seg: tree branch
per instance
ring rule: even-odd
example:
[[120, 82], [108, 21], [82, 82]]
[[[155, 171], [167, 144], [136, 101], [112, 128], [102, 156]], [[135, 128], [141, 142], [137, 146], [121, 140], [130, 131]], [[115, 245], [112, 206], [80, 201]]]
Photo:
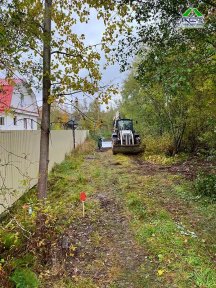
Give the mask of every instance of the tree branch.
[[79, 57], [83, 58], [84, 57], [80, 54], [75, 54], [64, 52], [57, 50], [51, 52], [52, 56], [54, 54], [60, 54], [64, 55], [68, 57]]
[[70, 93], [62, 93], [56, 95], [58, 96], [67, 96], [76, 94], [82, 92], [82, 90], [78, 90]]

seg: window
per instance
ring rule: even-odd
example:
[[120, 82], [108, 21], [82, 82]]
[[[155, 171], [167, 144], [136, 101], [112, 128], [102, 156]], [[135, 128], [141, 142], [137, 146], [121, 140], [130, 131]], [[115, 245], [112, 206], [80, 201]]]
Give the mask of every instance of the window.
[[122, 120], [118, 120], [118, 124], [116, 125], [118, 125], [118, 129], [121, 130], [133, 130], [133, 124], [131, 120], [123, 119]]
[[34, 127], [33, 119], [31, 119], [31, 129], [35, 128]]
[[5, 125], [5, 118], [4, 117], [0, 117], [0, 125], [3, 125], [1, 126]]
[[17, 124], [17, 116], [14, 116], [13, 120], [14, 124], [15, 127]]
[[20, 106], [23, 107], [24, 105], [24, 95], [21, 95], [20, 100]]
[[25, 118], [23, 119], [24, 123], [24, 129], [27, 129], [27, 118]]

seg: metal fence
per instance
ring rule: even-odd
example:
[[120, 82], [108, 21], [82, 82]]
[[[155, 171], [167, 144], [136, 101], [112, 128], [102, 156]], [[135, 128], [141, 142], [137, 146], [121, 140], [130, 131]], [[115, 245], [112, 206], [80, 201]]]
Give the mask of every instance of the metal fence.
[[[40, 131], [1, 131], [0, 134], [0, 214], [8, 207], [9, 207], [24, 193], [36, 184], [38, 179], [38, 178], [40, 135]], [[52, 169], [55, 163], [59, 163], [63, 161], [66, 155], [72, 151], [74, 146], [73, 141], [72, 130], [52, 130], [50, 136], [50, 146], [49, 167], [49, 171]], [[75, 142], [76, 146], [80, 145], [84, 142], [88, 135], [88, 131], [84, 130], [75, 130]]]

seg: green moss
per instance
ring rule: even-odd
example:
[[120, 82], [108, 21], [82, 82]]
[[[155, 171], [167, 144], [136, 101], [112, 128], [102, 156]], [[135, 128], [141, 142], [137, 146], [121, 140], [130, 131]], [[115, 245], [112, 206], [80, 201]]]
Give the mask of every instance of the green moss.
[[15, 270], [10, 278], [12, 282], [16, 285], [16, 288], [38, 288], [40, 283], [38, 279], [36, 274], [34, 272], [27, 268], [17, 268]]

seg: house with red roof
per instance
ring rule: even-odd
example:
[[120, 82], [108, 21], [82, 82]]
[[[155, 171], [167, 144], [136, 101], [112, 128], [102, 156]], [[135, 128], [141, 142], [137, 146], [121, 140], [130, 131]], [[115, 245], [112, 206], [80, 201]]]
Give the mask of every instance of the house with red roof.
[[37, 130], [37, 124], [39, 115], [36, 97], [34, 93], [31, 88], [26, 81], [19, 79], [11, 79], [7, 80], [3, 79], [0, 79], [0, 130]]

